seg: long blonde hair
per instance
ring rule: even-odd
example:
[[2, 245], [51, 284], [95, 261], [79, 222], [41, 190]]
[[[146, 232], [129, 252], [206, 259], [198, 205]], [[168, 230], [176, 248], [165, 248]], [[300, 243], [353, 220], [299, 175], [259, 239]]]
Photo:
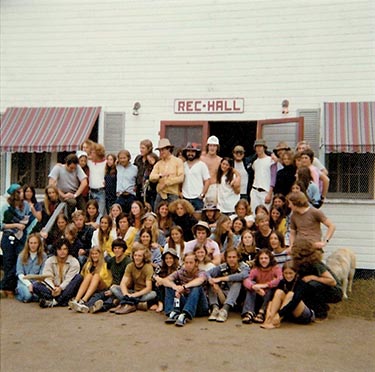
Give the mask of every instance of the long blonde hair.
[[104, 254], [101, 248], [97, 246], [95, 246], [90, 249], [89, 254], [87, 261], [84, 266], [82, 270], [82, 272], [88, 272], [93, 265], [93, 262], [91, 257], [91, 253], [94, 251], [100, 252], [99, 253], [99, 259], [94, 271], [94, 273], [95, 273], [99, 274], [101, 270], [104, 263], [105, 263]]
[[27, 264], [27, 262], [30, 256], [29, 243], [29, 242], [31, 238], [35, 238], [37, 239], [39, 244], [38, 245], [37, 255], [38, 261], [38, 265], [42, 264], [44, 260], [44, 246], [43, 241], [39, 233], [33, 233], [28, 236], [28, 237], [24, 247], [20, 254], [21, 258], [22, 264]]

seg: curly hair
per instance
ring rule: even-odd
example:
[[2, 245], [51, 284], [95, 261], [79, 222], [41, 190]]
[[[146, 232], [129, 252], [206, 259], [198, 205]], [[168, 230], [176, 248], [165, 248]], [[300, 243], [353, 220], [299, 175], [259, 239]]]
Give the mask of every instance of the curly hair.
[[297, 238], [294, 243], [292, 249], [292, 254], [294, 265], [296, 272], [303, 271], [307, 268], [314, 264], [322, 261], [323, 254], [321, 250], [314, 247], [313, 242], [301, 238]]
[[259, 268], [263, 268], [261, 264], [260, 263], [260, 257], [262, 254], [266, 254], [269, 257], [270, 261], [268, 266], [266, 267], [271, 267], [277, 265], [277, 263], [272, 252], [268, 249], [262, 249], [260, 250], [259, 250], [255, 257], [254, 263], [255, 267]]
[[180, 204], [185, 210], [187, 214], [192, 215], [194, 215], [193, 214], [195, 210], [191, 203], [188, 201], [184, 199], [176, 199], [176, 200], [170, 203], [169, 206], [169, 211], [174, 214], [176, 213], [177, 206]]

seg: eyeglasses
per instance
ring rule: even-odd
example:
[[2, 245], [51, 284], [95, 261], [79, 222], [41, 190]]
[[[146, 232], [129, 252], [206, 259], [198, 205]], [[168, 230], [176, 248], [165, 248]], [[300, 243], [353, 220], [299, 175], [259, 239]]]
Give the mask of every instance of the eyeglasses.
[[236, 151], [233, 153], [238, 154], [244, 154], [244, 152], [242, 151]]

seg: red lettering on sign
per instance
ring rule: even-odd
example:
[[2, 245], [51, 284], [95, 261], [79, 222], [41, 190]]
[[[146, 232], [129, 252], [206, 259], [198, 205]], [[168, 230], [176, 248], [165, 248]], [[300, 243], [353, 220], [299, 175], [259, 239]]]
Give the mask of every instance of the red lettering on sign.
[[223, 102], [224, 101], [220, 100], [216, 102], [216, 110], [219, 111], [223, 111]]
[[224, 111], [232, 111], [232, 108], [229, 104], [228, 106], [229, 101], [224, 101]]
[[201, 101], [195, 101], [195, 103], [194, 107], [195, 111], [201, 111]]
[[183, 111], [185, 111], [185, 101], [178, 101], [178, 110], [177, 110], [178, 112]]
[[215, 101], [208, 101], [207, 104], [207, 111], [214, 111], [215, 109]]
[[233, 100], [233, 110], [236, 111], [241, 111], [241, 108], [236, 106], [236, 100]]
[[186, 111], [193, 111], [194, 109], [193, 105], [193, 101], [187, 101], [186, 104]]

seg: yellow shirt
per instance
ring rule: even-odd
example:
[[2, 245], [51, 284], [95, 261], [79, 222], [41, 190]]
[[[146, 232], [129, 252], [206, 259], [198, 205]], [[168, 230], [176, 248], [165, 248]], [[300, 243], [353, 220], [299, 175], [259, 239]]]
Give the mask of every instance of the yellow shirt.
[[[101, 281], [105, 283], [107, 289], [108, 288], [109, 288], [112, 283], [112, 276], [111, 272], [107, 269], [107, 266], [104, 262], [103, 265], [101, 267], [99, 274]], [[81, 274], [84, 277], [88, 274], [90, 273], [90, 269], [92, 264], [88, 261], [84, 266], [82, 269]]]

